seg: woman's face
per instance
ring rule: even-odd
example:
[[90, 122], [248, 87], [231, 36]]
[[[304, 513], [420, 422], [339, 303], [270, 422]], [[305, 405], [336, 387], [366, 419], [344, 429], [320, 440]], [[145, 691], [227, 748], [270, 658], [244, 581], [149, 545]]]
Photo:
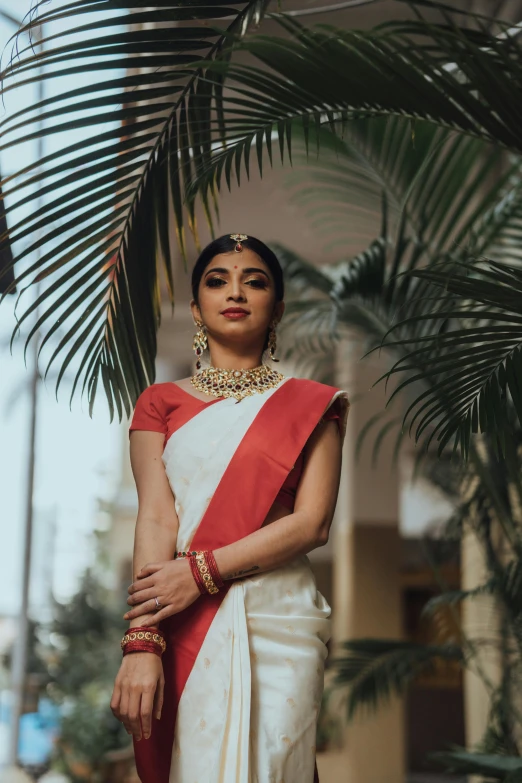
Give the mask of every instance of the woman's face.
[[[263, 344], [270, 324], [279, 321], [284, 311], [284, 302], [276, 302], [274, 279], [268, 267], [262, 259], [249, 248], [245, 247], [242, 252], [233, 252], [216, 255], [204, 270], [198, 289], [199, 306], [192, 300], [191, 305], [192, 314], [195, 320], [203, 321], [211, 337], [227, 339], [231, 341], [254, 346], [258, 343]], [[223, 311], [235, 307], [243, 307], [247, 314], [236, 317], [227, 316]]]

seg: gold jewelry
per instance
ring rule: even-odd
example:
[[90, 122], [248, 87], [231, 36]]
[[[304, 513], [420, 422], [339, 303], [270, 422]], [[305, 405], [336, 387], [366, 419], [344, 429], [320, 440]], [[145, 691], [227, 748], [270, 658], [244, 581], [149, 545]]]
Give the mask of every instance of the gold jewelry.
[[242, 243], [243, 241], [248, 240], [248, 236], [245, 234], [232, 234], [231, 233], [230, 238], [236, 241], [236, 244], [234, 248], [235, 252], [242, 252], [243, 248]]
[[263, 364], [255, 368], [235, 370], [212, 367], [206, 368], [191, 377], [191, 384], [199, 391], [218, 397], [234, 397], [239, 401], [245, 397], [258, 393], [262, 393], [268, 389], [276, 387], [285, 376], [267, 365]]
[[127, 643], [137, 641], [146, 641], [153, 642], [161, 647], [163, 653], [166, 649], [166, 643], [162, 635], [148, 631], [144, 631], [132, 632], [132, 631], [125, 634], [120, 643], [121, 648], [123, 649]]
[[274, 358], [274, 353], [276, 349], [276, 336], [275, 323], [272, 323], [270, 327], [269, 334], [268, 347], [271, 360], [275, 362], [279, 362], [281, 360]]
[[219, 592], [219, 589], [214, 582], [207, 563], [204, 551], [198, 551], [195, 557], [196, 564], [206, 589], [209, 594], [215, 594]]
[[195, 353], [197, 358], [196, 367], [199, 370], [201, 366], [200, 358], [203, 352], [207, 347], [207, 336], [204, 330], [205, 328], [203, 322], [197, 320], [196, 325], [198, 328], [198, 330], [195, 334], [193, 340], [193, 349]]

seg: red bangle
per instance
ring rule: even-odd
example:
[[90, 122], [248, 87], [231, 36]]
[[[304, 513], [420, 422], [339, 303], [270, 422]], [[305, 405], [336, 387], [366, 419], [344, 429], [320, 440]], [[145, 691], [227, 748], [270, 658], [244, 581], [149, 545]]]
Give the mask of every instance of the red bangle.
[[153, 642], [140, 641], [138, 642], [129, 642], [124, 646], [123, 651], [123, 656], [135, 652], [146, 652], [153, 653], [161, 657], [162, 653], [161, 647], [157, 644]]
[[219, 588], [224, 588], [224, 583], [219, 571], [214, 555], [213, 551], [207, 551], [205, 553], [208, 567], [212, 577], [214, 584]]
[[206, 593], [206, 588], [196, 563], [194, 556], [190, 555], [188, 558], [192, 574], [195, 581], [198, 587], [200, 594], [202, 595]]
[[142, 651], [155, 652], [161, 656], [166, 648], [166, 642], [163, 633], [154, 628], [144, 627], [138, 627], [129, 629], [122, 639], [120, 645], [124, 656], [127, 652]]
[[129, 627], [126, 632], [126, 634], [140, 632], [151, 632], [161, 636], [164, 639], [164, 634], [162, 630], [157, 627], [153, 626], [147, 626], [145, 627]]

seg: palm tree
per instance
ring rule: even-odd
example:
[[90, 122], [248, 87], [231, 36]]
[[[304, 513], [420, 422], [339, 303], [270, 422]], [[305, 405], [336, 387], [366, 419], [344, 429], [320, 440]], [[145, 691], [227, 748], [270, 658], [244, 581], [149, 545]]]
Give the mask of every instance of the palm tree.
[[[487, 176], [500, 169], [493, 150], [483, 142], [430, 128], [418, 141], [414, 154], [404, 162], [407, 122], [377, 119], [351, 125], [342, 143], [324, 130], [321, 146], [325, 153], [305, 170], [307, 178], [298, 198], [309, 205], [310, 217], [334, 213], [327, 230], [342, 239], [350, 229], [348, 216], [352, 201], [363, 202], [368, 212], [382, 202], [381, 233], [361, 254], [320, 270], [287, 248], [278, 247], [293, 294], [287, 306], [285, 321], [295, 336], [293, 352], [309, 361], [313, 351], [321, 359], [327, 344], [341, 339], [345, 327], [355, 328], [365, 339], [368, 351], [381, 346], [390, 358], [386, 378], [398, 371], [406, 376], [395, 392], [406, 396], [404, 416], [390, 422], [399, 425], [428, 398], [433, 415], [418, 425], [420, 468], [446, 491], [451, 490], [455, 508], [444, 537], [458, 540], [464, 530], [471, 530], [481, 543], [489, 577], [473, 590], [444, 591], [424, 609], [444, 620], [449, 610], [454, 619], [440, 642], [429, 645], [383, 640], [363, 639], [344, 643], [344, 654], [335, 662], [337, 686], [348, 687], [347, 708], [350, 719], [362, 707], [376, 708], [394, 694], [403, 694], [414, 680], [441, 661], [455, 661], [479, 674], [490, 694], [490, 719], [484, 739], [474, 753], [459, 751], [437, 755], [451, 770], [503, 780], [522, 771], [517, 728], [520, 724], [518, 685], [522, 651], [521, 618], [521, 459], [522, 429], [515, 404], [509, 399], [495, 407], [491, 400], [495, 381], [500, 387], [503, 379], [499, 367], [511, 361], [511, 350], [518, 351], [518, 315], [513, 309], [513, 294], [504, 281], [515, 274], [518, 248], [506, 239], [514, 239], [520, 230], [519, 209], [521, 161], [517, 155], [505, 164], [502, 176]], [[482, 594], [494, 595], [498, 607], [500, 635], [497, 641], [505, 662], [502, 681], [491, 683], [481, 664], [481, 654], [492, 641], [466, 636], [454, 611], [458, 604]], [[484, 433], [492, 408], [501, 442], [486, 434], [478, 448], [470, 436], [470, 418], [462, 418], [459, 406], [468, 381], [478, 409], [485, 408]], [[474, 277], [454, 275], [454, 268], [470, 271], [467, 256], [480, 248], [480, 254], [499, 253], [503, 261], [490, 273], [471, 268]], [[433, 443], [440, 432], [439, 455], [444, 457], [444, 438], [464, 443], [470, 460], [451, 465], [450, 455], [434, 462]], [[398, 430], [395, 453], [408, 430], [387, 422], [375, 438], [377, 447], [393, 429]], [[394, 232], [388, 223], [389, 203], [394, 203], [398, 217]], [[384, 411], [374, 416], [363, 436], [382, 422]], [[500, 546], [496, 532], [500, 523], [503, 533]], [[361, 171], [367, 187], [361, 197]], [[499, 407], [507, 417], [499, 421]], [[429, 201], [437, 205], [429, 214]], [[313, 190], [315, 201], [307, 198]]]
[[[40, 105], [30, 105], [2, 121], [2, 151], [42, 134], [50, 136], [72, 128], [82, 130], [82, 137], [3, 181], [4, 197], [12, 201], [6, 215], [16, 217], [3, 241], [24, 245], [16, 254], [16, 287], [46, 280], [44, 293], [20, 317], [17, 330], [39, 306], [42, 313], [35, 328], [47, 329], [40, 348], [53, 346], [47, 369], [61, 356], [57, 387], [70, 364], [76, 371], [71, 400], [79, 383], [92, 405], [100, 384], [119, 416], [129, 412], [140, 391], [154, 378], [156, 331], [160, 322], [160, 269], [174, 304], [169, 221], [173, 219], [180, 248], [185, 251], [185, 225], [196, 234], [195, 209], [199, 201], [212, 222], [223, 180], [230, 186], [253, 162], [262, 170], [264, 153], [270, 161], [276, 145], [282, 158], [290, 156], [296, 120], [309, 140], [311, 129], [328, 125], [339, 139], [353, 119], [386, 115], [410, 118], [414, 134], [421, 134], [424, 120], [520, 153], [520, 108], [511, 98], [521, 86], [522, 70], [516, 34], [506, 24], [474, 15], [455, 18], [442, 5], [438, 22], [421, 14], [439, 5], [423, 0], [413, 3], [414, 18], [361, 31], [319, 27], [306, 28], [290, 18], [276, 15], [283, 36], [245, 35], [252, 23], [259, 23], [266, 9], [263, 0], [224, 6], [190, 0], [150, 7], [123, 0], [76, 1], [51, 9], [41, 4], [20, 31], [26, 33], [41, 23], [59, 30], [43, 39], [44, 53], [36, 56], [30, 46], [19, 45], [2, 74], [5, 93], [43, 77], [53, 84], [58, 77], [90, 73], [90, 83], [76, 89], [58, 90]], [[29, 186], [46, 195], [46, 206], [18, 218], [16, 210], [36, 197]], [[45, 128], [33, 130], [35, 112], [40, 112]], [[55, 345], [51, 341], [60, 325], [66, 333]], [[39, 247], [42, 257], [31, 265], [30, 254]], [[244, 60], [244, 54], [254, 56], [254, 66]]]

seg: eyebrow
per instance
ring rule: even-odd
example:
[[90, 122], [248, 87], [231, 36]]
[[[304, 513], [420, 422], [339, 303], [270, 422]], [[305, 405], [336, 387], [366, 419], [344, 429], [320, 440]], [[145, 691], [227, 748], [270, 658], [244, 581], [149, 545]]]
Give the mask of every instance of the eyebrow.
[[[241, 272], [244, 274], [248, 274], [256, 272], [264, 275], [268, 280], [269, 278], [268, 274], [262, 269], [253, 267], [251, 268], [246, 268]], [[205, 277], [214, 272], [218, 272], [223, 274], [228, 274], [229, 270], [225, 268], [218, 268], [216, 267], [209, 270], [205, 275]]]

